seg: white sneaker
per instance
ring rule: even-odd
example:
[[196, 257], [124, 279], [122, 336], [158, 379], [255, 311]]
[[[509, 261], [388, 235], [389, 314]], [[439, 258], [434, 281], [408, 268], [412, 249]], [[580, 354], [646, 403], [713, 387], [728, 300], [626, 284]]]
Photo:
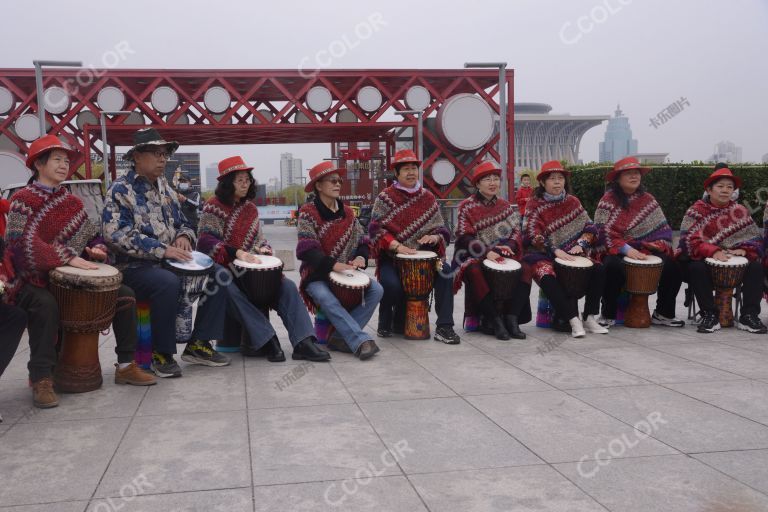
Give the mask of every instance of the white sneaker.
[[586, 319], [583, 323], [584, 328], [591, 333], [602, 334], [606, 334], [610, 331], [607, 328], [600, 325], [593, 315], [588, 315]]
[[585, 332], [584, 327], [581, 320], [577, 317], [574, 317], [569, 320], [570, 325], [572, 329], [572, 337], [577, 338], [581, 338], [585, 336]]
[[616, 320], [603, 317], [602, 315], [601, 315], [596, 318], [596, 322], [600, 325], [604, 327], [611, 327], [616, 324]]

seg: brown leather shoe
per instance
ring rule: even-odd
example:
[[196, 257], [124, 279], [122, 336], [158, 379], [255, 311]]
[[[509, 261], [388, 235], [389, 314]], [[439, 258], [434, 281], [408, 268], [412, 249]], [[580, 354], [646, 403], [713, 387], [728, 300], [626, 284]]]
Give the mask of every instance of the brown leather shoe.
[[53, 381], [51, 377], [45, 377], [32, 383], [33, 393], [33, 403], [35, 407], [42, 408], [52, 408], [58, 406], [58, 399], [53, 389]]
[[366, 360], [370, 358], [380, 351], [379, 347], [375, 343], [373, 340], [367, 340], [362, 343], [359, 347], [355, 354], [360, 360]]
[[115, 363], [115, 375], [114, 380], [115, 384], [126, 384], [138, 386], [147, 386], [156, 384], [156, 379], [154, 376], [140, 368], [133, 360], [127, 367], [121, 369], [117, 363]]

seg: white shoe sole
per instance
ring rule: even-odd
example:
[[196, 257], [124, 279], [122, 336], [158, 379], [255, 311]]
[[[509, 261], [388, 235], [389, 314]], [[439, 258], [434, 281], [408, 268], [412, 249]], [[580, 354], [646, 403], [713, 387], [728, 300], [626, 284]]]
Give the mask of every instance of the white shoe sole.
[[708, 334], [713, 333], [721, 329], [721, 325], [718, 323], [709, 330], [701, 330], [697, 329], [698, 334], [699, 333]]
[[184, 361], [191, 364], [196, 364], [214, 367], [218, 367], [227, 366], [231, 364], [230, 360], [219, 362], [212, 361], [208, 359], [199, 358], [195, 356], [191, 355], [183, 354], [180, 358]]
[[739, 322], [735, 322], [737, 329], [748, 332], [753, 333], [766, 333], [760, 329], [753, 329]]

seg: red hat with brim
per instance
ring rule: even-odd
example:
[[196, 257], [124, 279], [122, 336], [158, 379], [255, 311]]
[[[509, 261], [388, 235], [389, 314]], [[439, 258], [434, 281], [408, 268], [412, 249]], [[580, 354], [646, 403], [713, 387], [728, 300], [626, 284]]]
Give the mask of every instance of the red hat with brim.
[[557, 172], [561, 173], [565, 176], [570, 176], [571, 171], [564, 169], [560, 161], [555, 160], [551, 161], [545, 162], [542, 166], [541, 170], [535, 178], [541, 183], [543, 183], [548, 175]]
[[478, 181], [489, 175], [494, 175], [501, 176], [502, 172], [498, 165], [491, 161], [485, 161], [475, 167], [473, 172], [472, 179], [472, 184], [476, 185]]
[[309, 174], [310, 181], [307, 184], [304, 189], [306, 193], [312, 192], [314, 189], [314, 184], [326, 176], [334, 173], [339, 174], [343, 179], [346, 175], [346, 170], [343, 168], [338, 168], [333, 161], [327, 161], [316, 165], [310, 169]]
[[395, 153], [392, 163], [392, 170], [397, 170], [398, 166], [403, 165], [409, 163], [413, 163], [420, 167], [422, 162], [416, 155], [413, 151], [408, 149], [404, 149], [399, 151]]
[[714, 171], [704, 182], [704, 188], [705, 190], [719, 180], [724, 178], [731, 179], [734, 183], [735, 187], [740, 189], [742, 184], [742, 180], [737, 176], [733, 175], [732, 171], [728, 168], [721, 168]]
[[616, 162], [612, 170], [607, 173], [605, 179], [606, 182], [611, 182], [616, 180], [621, 172], [624, 172], [630, 170], [638, 170], [641, 174], [643, 176], [652, 170], [650, 168], [641, 166], [636, 157], [627, 157]]
[[49, 134], [39, 138], [33, 142], [30, 146], [27, 159], [26, 160], [26, 166], [35, 173], [36, 171], [34, 163], [40, 155], [47, 152], [56, 149], [64, 150], [68, 155], [70, 160], [74, 160], [78, 153], [68, 145], [64, 143], [57, 137]]
[[243, 171], [251, 172], [254, 168], [246, 165], [242, 157], [238, 156], [234, 156], [225, 159], [219, 162], [218, 167], [219, 175], [216, 180], [221, 181], [226, 176], [232, 173]]

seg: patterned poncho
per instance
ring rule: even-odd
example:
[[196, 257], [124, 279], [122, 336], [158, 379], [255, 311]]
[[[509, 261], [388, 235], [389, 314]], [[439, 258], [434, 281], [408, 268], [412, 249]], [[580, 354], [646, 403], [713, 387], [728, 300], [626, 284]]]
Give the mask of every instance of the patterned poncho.
[[7, 245], [6, 258], [9, 267], [14, 270], [15, 276], [8, 285], [6, 300], [12, 303], [17, 292], [26, 283], [39, 287], [47, 287], [49, 270], [65, 265], [74, 258], [80, 255], [88, 244], [98, 233], [98, 228], [88, 217], [81, 200], [63, 187], [58, 187], [52, 192], [34, 182], [12, 195], [8, 220], [6, 238]]
[[[343, 205], [343, 215], [329, 221], [324, 219], [316, 203], [307, 203], [301, 207], [299, 212], [298, 229], [298, 242], [296, 252], [297, 258], [302, 261], [300, 268], [301, 281], [300, 286], [302, 297], [310, 312], [314, 313], [316, 309], [314, 304], [305, 289], [320, 265], [324, 266], [323, 270], [329, 271], [335, 261], [346, 263], [354, 259], [355, 255], [367, 255], [368, 239], [361, 224], [357, 220], [353, 211], [348, 205]], [[318, 250], [325, 256], [326, 263], [310, 263], [312, 253], [317, 254]]]
[[731, 200], [725, 207], [717, 207], [708, 201], [698, 200], [687, 211], [681, 225], [681, 231], [678, 251], [678, 255], [688, 257], [694, 260], [700, 260], [711, 256], [720, 249], [745, 249], [748, 260], [753, 261], [761, 257], [763, 253], [763, 248], [760, 230], [754, 222], [748, 210], [743, 206]]
[[672, 256], [672, 231], [660, 206], [654, 197], [649, 192], [636, 192], [628, 196], [629, 207], [624, 210], [619, 200], [612, 191], [608, 191], [601, 198], [596, 209], [594, 221], [598, 229], [598, 244], [597, 251], [602, 255], [606, 254], [617, 255], [625, 244], [647, 254], [654, 252]]
[[462, 287], [463, 275], [467, 267], [474, 262], [482, 260], [488, 252], [499, 246], [506, 246], [514, 251], [514, 259], [520, 261], [522, 254], [522, 238], [520, 228], [521, 219], [514, 206], [506, 200], [499, 198], [495, 198], [490, 201], [484, 200], [480, 195], [476, 194], [461, 202], [458, 208], [456, 233], [456, 249], [454, 254], [453, 267], [458, 269], [454, 277], [454, 294]]
[[548, 200], [534, 196], [527, 202], [522, 231], [523, 242], [526, 252], [524, 259], [529, 264], [535, 264], [541, 261], [550, 261], [554, 259], [554, 250], [559, 249], [568, 252], [582, 240], [582, 244], [585, 250], [585, 254], [589, 255], [588, 247], [593, 245], [596, 239], [597, 230], [577, 197], [566, 193], [564, 199]]
[[234, 260], [238, 248], [254, 254], [265, 253], [271, 253], [271, 248], [264, 238], [260, 228], [257, 206], [251, 201], [239, 202], [233, 206], [224, 204], [214, 196], [205, 203], [199, 222], [199, 233], [198, 250], [210, 255], [217, 263], [226, 266]]
[[369, 230], [373, 252], [373, 256], [379, 260], [382, 254], [386, 252], [390, 243], [395, 240], [411, 248], [419, 248], [418, 240], [425, 235], [440, 235], [442, 239], [435, 250], [441, 258], [445, 256], [445, 249], [450, 240], [450, 234], [446, 227], [437, 202], [433, 194], [422, 187], [412, 194], [393, 185], [383, 190], [378, 196], [374, 204]]

